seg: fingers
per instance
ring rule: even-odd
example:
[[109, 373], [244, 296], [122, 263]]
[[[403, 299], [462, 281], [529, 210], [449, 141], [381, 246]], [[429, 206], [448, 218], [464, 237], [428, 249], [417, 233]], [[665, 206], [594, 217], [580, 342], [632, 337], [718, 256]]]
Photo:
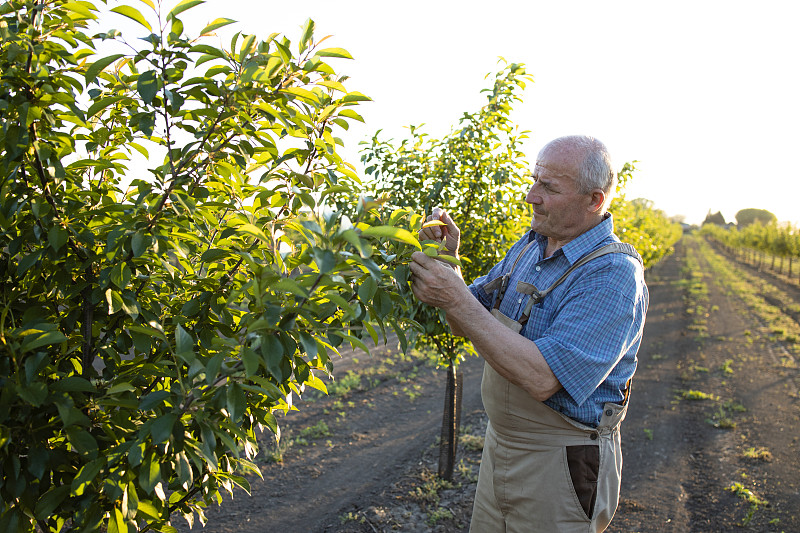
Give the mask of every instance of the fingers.
[[439, 219], [439, 220], [445, 223], [448, 236], [458, 241], [460, 234], [460, 230], [448, 213], [443, 210]]
[[422, 252], [417, 251], [411, 254], [412, 261], [408, 264], [410, 268], [413, 273], [418, 273], [422, 270], [427, 269], [431, 261], [435, 260]]
[[450, 236], [453, 230], [455, 230], [457, 235], [459, 232], [458, 228], [452, 220], [442, 208], [436, 207], [430, 215], [426, 217], [426, 222], [437, 220], [444, 222], [446, 226], [437, 225], [422, 229], [419, 234], [421, 240], [431, 240], [440, 241], [446, 236]]

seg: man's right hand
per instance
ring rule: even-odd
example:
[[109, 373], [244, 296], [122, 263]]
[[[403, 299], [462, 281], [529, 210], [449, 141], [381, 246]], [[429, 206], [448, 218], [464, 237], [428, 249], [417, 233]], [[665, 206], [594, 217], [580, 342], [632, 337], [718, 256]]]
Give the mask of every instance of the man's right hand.
[[438, 207], [433, 209], [433, 213], [426, 218], [426, 223], [437, 219], [446, 225], [437, 225], [424, 228], [419, 232], [419, 240], [433, 240], [440, 242], [446, 237], [445, 249], [440, 252], [457, 257], [460, 243], [460, 230], [456, 224], [444, 210]]

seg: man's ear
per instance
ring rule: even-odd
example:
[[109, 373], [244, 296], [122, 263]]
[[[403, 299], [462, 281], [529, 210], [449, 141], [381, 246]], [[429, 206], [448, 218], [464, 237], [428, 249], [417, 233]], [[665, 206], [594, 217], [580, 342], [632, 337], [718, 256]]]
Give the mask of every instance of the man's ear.
[[602, 189], [597, 188], [592, 191], [591, 196], [591, 201], [588, 207], [589, 211], [593, 213], [597, 212], [602, 210], [605, 204], [606, 196]]

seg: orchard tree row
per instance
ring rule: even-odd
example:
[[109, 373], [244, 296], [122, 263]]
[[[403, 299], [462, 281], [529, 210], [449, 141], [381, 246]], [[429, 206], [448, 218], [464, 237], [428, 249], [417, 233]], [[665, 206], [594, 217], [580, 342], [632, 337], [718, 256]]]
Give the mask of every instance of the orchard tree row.
[[[528, 77], [522, 65], [507, 65], [493, 78], [484, 108], [464, 116], [454, 133], [436, 141], [412, 128], [412, 139], [398, 146], [375, 139], [363, 152], [371, 182], [362, 184], [354, 166], [340, 158], [342, 132], [361, 117], [355, 109], [369, 97], [347, 88], [332, 64], [351, 55], [316, 38], [309, 20], [295, 42], [277, 33], [263, 38], [235, 33], [224, 47], [215, 33], [235, 22], [221, 17], [191, 36], [180, 19], [203, 0], [184, 0], [167, 12], [150, 0], [134, 3], [49, 0], [10, 0], [0, 10], [0, 531], [171, 531], [174, 516], [204, 520], [203, 509], [237, 485], [247, 488], [260, 427], [280, 434], [276, 415], [293, 408], [307, 387], [324, 390], [340, 346], [364, 348], [395, 334], [402, 350], [417, 342], [434, 346], [452, 366], [472, 348], [449, 335], [437, 311], [416, 304], [408, 291], [408, 258], [413, 249], [436, 255], [436, 246], [416, 241], [423, 214], [435, 205], [445, 206], [471, 235], [463, 248], [465, 278], [473, 278], [498, 259], [524, 230], [530, 217], [522, 200], [529, 175], [519, 144], [523, 137], [508, 116]], [[617, 224], [651, 263], [670, 245], [669, 228], [647, 202], [619, 202]], [[106, 15], [135, 24], [140, 33], [125, 36], [97, 16], [110, 7]]]
[[791, 224], [781, 224], [773, 221], [767, 224], [756, 222], [740, 228], [734, 226], [722, 227], [712, 224], [707, 224], [702, 227], [701, 233], [714, 240], [726, 248], [730, 253], [735, 254], [759, 268], [767, 267], [782, 274], [786, 273], [790, 277], [797, 274], [794, 264], [800, 261], [800, 231]]

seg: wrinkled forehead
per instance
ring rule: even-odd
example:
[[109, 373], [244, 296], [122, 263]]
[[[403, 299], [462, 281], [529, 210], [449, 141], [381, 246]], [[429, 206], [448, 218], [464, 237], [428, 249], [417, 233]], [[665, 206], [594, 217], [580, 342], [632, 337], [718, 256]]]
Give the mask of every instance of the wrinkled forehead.
[[544, 177], [551, 178], [568, 179], [574, 181], [575, 179], [568, 170], [561, 165], [555, 164], [540, 159], [536, 161], [533, 171], [534, 177]]

